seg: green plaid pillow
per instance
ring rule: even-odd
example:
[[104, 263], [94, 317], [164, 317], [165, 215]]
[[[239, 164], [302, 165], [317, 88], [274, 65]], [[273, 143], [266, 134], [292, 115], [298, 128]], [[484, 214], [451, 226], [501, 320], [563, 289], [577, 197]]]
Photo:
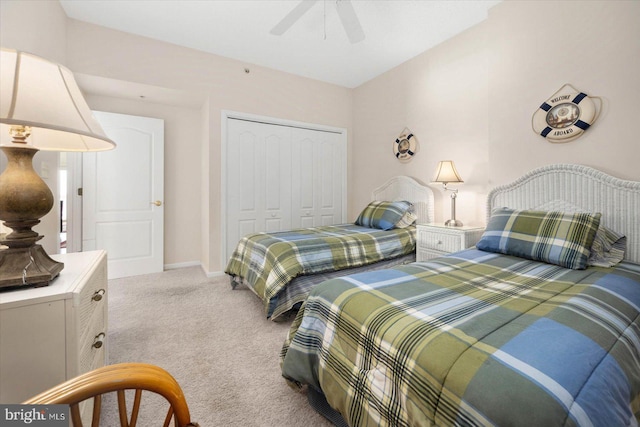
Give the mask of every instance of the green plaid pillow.
[[412, 210], [413, 206], [409, 201], [397, 201], [393, 202], [383, 201], [375, 201], [368, 204], [356, 219], [355, 224], [367, 227], [385, 230], [393, 229], [403, 218], [406, 212]]
[[476, 247], [481, 250], [500, 253], [553, 264], [572, 269], [582, 269], [586, 268], [592, 244], [600, 222], [601, 214], [552, 212], [521, 210], [516, 210], [505, 208], [500, 208], [493, 211], [486, 229]]

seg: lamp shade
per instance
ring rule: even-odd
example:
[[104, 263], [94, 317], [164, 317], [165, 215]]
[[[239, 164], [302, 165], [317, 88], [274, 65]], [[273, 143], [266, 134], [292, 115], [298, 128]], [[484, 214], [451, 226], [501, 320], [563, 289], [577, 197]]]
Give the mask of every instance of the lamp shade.
[[0, 133], [3, 145], [8, 145], [9, 129], [14, 125], [30, 126], [32, 135], [25, 141], [26, 145], [40, 150], [57, 151], [100, 151], [115, 148], [115, 143], [107, 137], [104, 131], [92, 114], [70, 70], [60, 65], [31, 54], [1, 47], [0, 54]]
[[440, 161], [437, 167], [435, 177], [432, 182], [448, 184], [446, 183], [462, 183], [464, 182], [458, 173], [455, 167], [454, 162], [450, 160]]

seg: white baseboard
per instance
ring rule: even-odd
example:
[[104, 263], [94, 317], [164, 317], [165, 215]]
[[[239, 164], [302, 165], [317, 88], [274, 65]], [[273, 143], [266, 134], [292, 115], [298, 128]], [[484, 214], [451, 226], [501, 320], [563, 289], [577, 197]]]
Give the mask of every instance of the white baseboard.
[[201, 266], [201, 263], [197, 261], [192, 261], [188, 262], [170, 264], [165, 264], [164, 266], [164, 270], [170, 270], [184, 268], [188, 267]]
[[207, 272], [205, 271], [206, 276], [209, 278], [220, 277], [225, 275], [226, 274], [222, 271]]
[[215, 271], [211, 272], [205, 271], [203, 266], [201, 262], [197, 261], [191, 261], [187, 262], [168, 264], [164, 264], [164, 270], [170, 270], [191, 267], [199, 266], [203, 271], [208, 278], [220, 277], [225, 275], [224, 271]]
[[200, 261], [189, 261], [185, 262], [180, 262], [173, 264], [165, 264], [164, 267], [165, 270], [175, 270], [179, 268], [192, 267], [200, 267], [204, 273], [207, 277], [209, 279], [216, 277], [220, 277], [225, 275], [224, 271], [205, 271], [205, 270]]

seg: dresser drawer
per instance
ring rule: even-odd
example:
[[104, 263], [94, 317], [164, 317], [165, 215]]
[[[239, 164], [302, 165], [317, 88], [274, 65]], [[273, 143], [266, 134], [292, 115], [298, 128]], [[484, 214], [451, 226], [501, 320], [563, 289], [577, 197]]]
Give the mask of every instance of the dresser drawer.
[[[75, 253], [51, 255], [53, 259], [64, 263], [64, 268], [56, 279], [46, 286], [15, 291], [0, 294], [0, 403], [19, 403], [45, 390], [98, 366], [104, 366], [106, 351], [105, 343], [99, 348], [93, 348], [94, 337], [102, 332], [107, 333], [107, 259], [105, 251], [88, 251]], [[95, 297], [96, 291], [105, 290]]]
[[79, 342], [79, 373], [84, 373], [89, 371], [104, 364], [105, 351], [106, 345], [106, 334], [107, 330], [106, 319], [102, 309], [95, 312], [95, 316], [92, 317], [91, 322], [85, 329]]
[[79, 293], [78, 312], [78, 317], [80, 328], [80, 335], [82, 336], [84, 332], [95, 312], [103, 310], [106, 303], [106, 296], [107, 288], [105, 285], [107, 282], [107, 275], [106, 262], [97, 267], [93, 276], [88, 280], [86, 284]]

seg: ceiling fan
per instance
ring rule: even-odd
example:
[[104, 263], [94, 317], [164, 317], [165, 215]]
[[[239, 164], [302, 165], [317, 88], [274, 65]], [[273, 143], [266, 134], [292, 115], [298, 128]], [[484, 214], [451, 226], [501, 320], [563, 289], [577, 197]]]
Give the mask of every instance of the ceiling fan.
[[[364, 32], [350, 0], [336, 0], [336, 4], [337, 12], [350, 42], [354, 44], [364, 40], [365, 36]], [[269, 33], [277, 35], [282, 35], [296, 23], [318, 0], [301, 0]]]

